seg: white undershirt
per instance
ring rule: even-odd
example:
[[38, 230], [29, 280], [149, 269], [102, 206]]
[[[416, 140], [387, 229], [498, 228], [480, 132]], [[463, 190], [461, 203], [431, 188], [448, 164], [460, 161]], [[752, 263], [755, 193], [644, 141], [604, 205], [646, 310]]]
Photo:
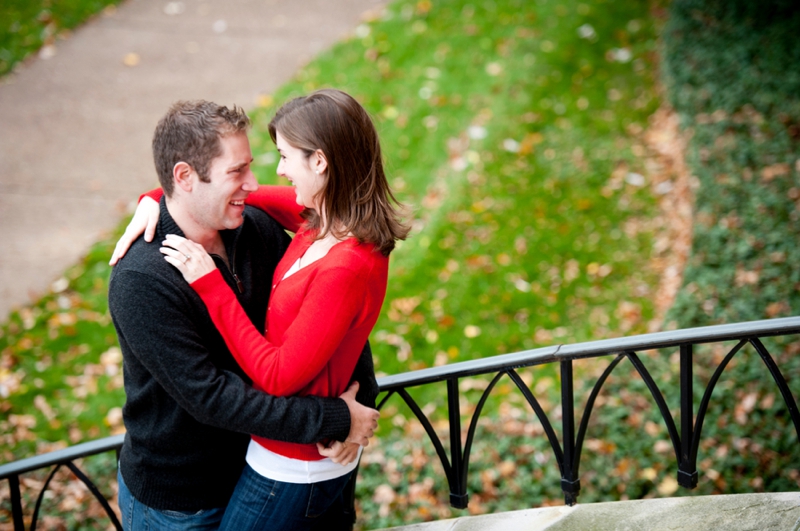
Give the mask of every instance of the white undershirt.
[[330, 458], [314, 461], [306, 461], [283, 456], [267, 449], [251, 439], [246, 456], [246, 461], [256, 472], [265, 477], [287, 483], [305, 484], [316, 483], [340, 477], [355, 469], [359, 461], [363, 448], [359, 447], [358, 457], [351, 463], [347, 465], [336, 464]]
[[293, 264], [290, 268], [291, 269], [287, 270], [282, 279], [285, 279], [296, 272], [300, 269], [300, 258], [298, 258]]

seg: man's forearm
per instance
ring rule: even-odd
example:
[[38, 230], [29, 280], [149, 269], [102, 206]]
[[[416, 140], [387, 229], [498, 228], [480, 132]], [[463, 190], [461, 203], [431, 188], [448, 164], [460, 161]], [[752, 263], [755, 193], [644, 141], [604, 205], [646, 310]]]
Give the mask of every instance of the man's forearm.
[[317, 442], [330, 439], [343, 441], [347, 438], [351, 425], [351, 420], [349, 410], [345, 402], [338, 398], [321, 398], [323, 410], [322, 423], [321, 427], [315, 439], [308, 442]]

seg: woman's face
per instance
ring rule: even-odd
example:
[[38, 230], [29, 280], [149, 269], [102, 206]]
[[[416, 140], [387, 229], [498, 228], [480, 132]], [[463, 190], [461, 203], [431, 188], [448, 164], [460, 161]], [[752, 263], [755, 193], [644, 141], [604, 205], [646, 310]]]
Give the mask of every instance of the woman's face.
[[314, 153], [308, 158], [302, 150], [291, 145], [283, 138], [280, 132], [276, 132], [276, 145], [281, 158], [277, 170], [278, 175], [286, 178], [295, 186], [296, 200], [299, 205], [319, 211], [316, 197], [323, 187], [325, 182], [324, 173], [325, 167], [324, 160], [319, 152]]

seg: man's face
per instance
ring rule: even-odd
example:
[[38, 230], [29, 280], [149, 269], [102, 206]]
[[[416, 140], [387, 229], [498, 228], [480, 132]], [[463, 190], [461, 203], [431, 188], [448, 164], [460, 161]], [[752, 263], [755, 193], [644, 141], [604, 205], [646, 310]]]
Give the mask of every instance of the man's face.
[[209, 173], [210, 182], [203, 182], [198, 179], [192, 193], [192, 218], [205, 229], [213, 230], [236, 229], [243, 221], [244, 201], [249, 194], [257, 189], [257, 183], [250, 167], [253, 160], [247, 135], [243, 131], [219, 138], [223, 153], [211, 162]]

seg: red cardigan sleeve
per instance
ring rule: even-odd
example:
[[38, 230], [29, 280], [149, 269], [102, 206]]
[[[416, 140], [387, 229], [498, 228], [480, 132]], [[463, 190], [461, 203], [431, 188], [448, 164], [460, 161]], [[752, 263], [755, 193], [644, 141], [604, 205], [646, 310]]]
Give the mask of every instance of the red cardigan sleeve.
[[310, 285], [297, 316], [286, 332], [286, 339], [280, 347], [271, 344], [251, 323], [218, 269], [190, 284], [205, 302], [213, 321], [240, 366], [256, 384], [269, 394], [284, 396], [295, 394], [304, 388], [326, 365], [353, 324], [360, 310], [365, 307], [368, 273], [342, 267], [319, 270]]
[[249, 205], [256, 207], [264, 211], [276, 220], [281, 226], [290, 231], [296, 233], [305, 220], [300, 215], [304, 208], [296, 203], [296, 194], [292, 186], [259, 185], [258, 190], [249, 195], [245, 201]]
[[140, 202], [145, 197], [149, 197], [157, 202], [159, 202], [161, 198], [164, 194], [162, 188], [157, 188], [150, 191], [140, 195], [138, 202]]
[[[264, 211], [276, 220], [281, 226], [290, 231], [296, 233], [305, 221], [300, 215], [304, 208], [296, 203], [296, 195], [292, 186], [259, 185], [258, 190], [249, 195], [245, 202]], [[139, 202], [146, 196], [151, 198], [158, 202], [163, 195], [163, 191], [160, 187], [139, 196]]]

